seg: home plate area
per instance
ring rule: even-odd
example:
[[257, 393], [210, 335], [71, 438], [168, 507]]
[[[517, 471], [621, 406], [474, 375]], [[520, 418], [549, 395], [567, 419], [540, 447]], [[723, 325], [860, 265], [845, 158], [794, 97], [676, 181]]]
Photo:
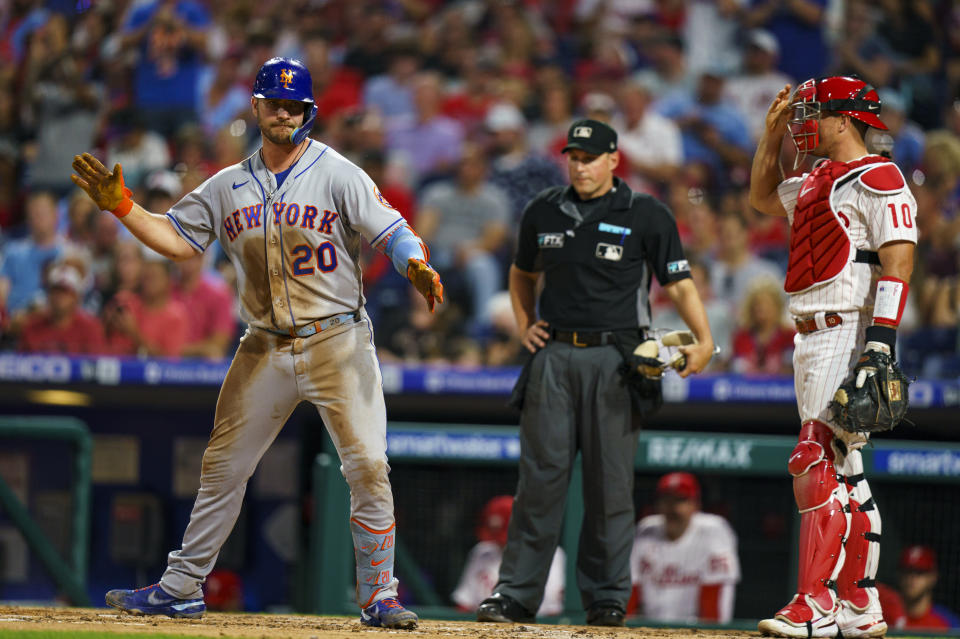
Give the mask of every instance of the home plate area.
[[111, 633], [197, 637], [242, 637], [308, 639], [312, 638], [335, 639], [356, 638], [358, 633], [403, 635], [418, 639], [449, 639], [453, 637], [484, 639], [589, 639], [593, 637], [615, 637], [619, 635], [645, 639], [674, 639], [700, 637], [704, 639], [741, 639], [759, 634], [754, 632], [712, 630], [648, 628], [643, 627], [609, 628], [536, 624], [497, 624], [460, 621], [421, 620], [418, 628], [412, 631], [390, 630], [362, 626], [358, 618], [273, 614], [208, 613], [200, 620], [173, 619], [162, 617], [119, 614], [109, 609], [51, 608], [0, 606], [0, 639], [12, 631], [38, 631], [62, 633], [67, 637], [74, 633], [89, 633], [107, 636]]

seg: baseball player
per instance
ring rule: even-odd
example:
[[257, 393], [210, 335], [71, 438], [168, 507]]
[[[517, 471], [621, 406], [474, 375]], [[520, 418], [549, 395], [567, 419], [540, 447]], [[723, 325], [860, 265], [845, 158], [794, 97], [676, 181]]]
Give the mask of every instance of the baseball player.
[[[490, 596], [497, 582], [504, 549], [507, 541], [507, 527], [511, 516], [514, 498], [509, 495], [499, 495], [491, 499], [483, 508], [476, 534], [479, 541], [470, 551], [459, 582], [451, 597], [461, 611], [474, 610], [485, 599]], [[558, 546], [552, 559], [546, 583], [542, 602], [537, 612], [540, 616], [560, 615], [564, 610], [565, 554], [562, 548]]]
[[736, 535], [726, 520], [718, 515], [700, 512], [700, 486], [693, 474], [674, 472], [661, 477], [656, 488], [659, 513], [645, 517], [639, 522], [630, 560], [632, 579], [639, 611], [643, 617], [656, 621], [694, 623], [698, 621], [727, 623], [732, 619], [735, 587], [740, 578]]
[[[896, 333], [907, 298], [916, 241], [916, 203], [898, 167], [886, 158], [868, 153], [864, 141], [867, 128], [887, 129], [879, 117], [881, 106], [876, 91], [859, 78], [842, 76], [806, 80], [791, 97], [789, 84], [780, 91], [770, 107], [752, 166], [750, 202], [760, 212], [787, 217], [792, 229], [785, 287], [798, 331], [794, 356], [795, 386], [801, 424], [799, 441], [788, 462], [801, 519], [798, 584], [796, 596], [772, 618], [759, 622], [762, 634], [787, 637], [834, 637], [879, 637], [887, 631], [875, 585], [881, 530], [880, 516], [864, 475], [860, 450], [868, 436], [842, 430], [829, 405], [840, 384], [851, 374], [860, 388], [879, 369], [866, 365], [881, 355], [893, 357]], [[798, 153], [797, 166], [808, 152], [823, 157], [809, 173], [783, 181], [779, 161], [782, 139], [788, 128]]]
[[206, 610], [200, 588], [237, 518], [248, 478], [296, 405], [303, 399], [315, 404], [337, 449], [351, 494], [351, 526], [356, 556], [357, 597], [363, 624], [407, 629], [417, 627], [417, 615], [403, 608], [396, 599], [398, 582], [393, 573], [395, 524], [385, 437], [385, 408], [371, 325], [365, 311], [358, 260], [361, 238], [383, 251], [426, 299], [431, 311], [444, 293], [437, 273], [428, 265], [428, 250], [364, 172], [328, 146], [307, 138], [317, 113], [310, 74], [301, 61], [273, 57], [258, 71], [250, 104], [261, 131], [262, 146], [254, 155], [210, 178], [163, 215], [146, 211], [131, 200], [118, 163], [110, 173], [90, 154], [75, 157], [73, 180], [103, 209], [113, 212], [141, 242], [174, 261], [190, 258], [218, 240], [236, 268], [242, 315], [249, 324], [221, 388], [213, 429], [202, 462], [201, 486], [180, 549], [168, 554], [168, 567], [159, 583], [140, 590], [112, 590], [106, 594], [106, 604], [128, 612], [197, 618]]
[[902, 597], [904, 628], [924, 631], [943, 632], [960, 627], [960, 618], [945, 606], [935, 603], [933, 598], [939, 575], [935, 550], [927, 546], [915, 545], [904, 548], [901, 553], [898, 567], [900, 592]]

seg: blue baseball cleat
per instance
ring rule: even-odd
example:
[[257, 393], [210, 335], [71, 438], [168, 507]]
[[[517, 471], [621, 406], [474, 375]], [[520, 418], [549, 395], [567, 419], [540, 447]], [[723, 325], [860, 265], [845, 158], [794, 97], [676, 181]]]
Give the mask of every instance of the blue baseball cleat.
[[198, 619], [202, 617], [206, 609], [203, 598], [191, 599], [179, 599], [165, 592], [158, 583], [150, 586], [134, 590], [125, 590], [121, 589], [111, 590], [106, 594], [105, 599], [106, 604], [125, 612], [137, 615], [164, 615], [175, 618], [185, 618]]
[[416, 628], [418, 624], [418, 616], [413, 612], [404, 608], [395, 598], [386, 598], [375, 602], [370, 606], [361, 610], [361, 623], [368, 626], [410, 630]]

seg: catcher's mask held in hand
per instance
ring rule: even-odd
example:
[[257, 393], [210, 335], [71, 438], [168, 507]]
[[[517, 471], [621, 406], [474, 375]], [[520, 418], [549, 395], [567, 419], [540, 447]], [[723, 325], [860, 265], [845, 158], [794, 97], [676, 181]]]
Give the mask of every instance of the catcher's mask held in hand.
[[656, 339], [647, 339], [639, 344], [633, 352], [634, 360], [634, 365], [639, 373], [650, 378], [657, 378], [661, 377], [666, 366], [665, 362], [659, 358], [659, 346]]
[[[675, 330], [662, 334], [659, 339], [651, 338], [640, 343], [633, 352], [634, 360], [637, 372], [647, 377], [658, 379], [669, 366], [680, 371], [686, 366], [686, 357], [677, 347], [696, 344], [697, 340], [690, 330]], [[667, 356], [666, 360], [661, 357], [660, 346], [664, 347]]]
[[265, 62], [258, 72], [253, 87], [252, 96], [259, 99], [281, 99], [298, 101], [305, 103], [304, 119], [302, 125], [291, 132], [291, 143], [296, 145], [304, 140], [312, 128], [316, 118], [318, 109], [314, 101], [312, 90], [312, 81], [309, 71], [303, 63], [293, 58], [276, 57]]
[[790, 107], [794, 113], [789, 122], [790, 133], [797, 150], [794, 169], [798, 167], [808, 153], [813, 152], [819, 144], [819, 123], [824, 112], [841, 113], [880, 130], [887, 130], [887, 126], [880, 120], [881, 105], [879, 97], [875, 89], [859, 78], [850, 76], [837, 76], [805, 80], [795, 91]]

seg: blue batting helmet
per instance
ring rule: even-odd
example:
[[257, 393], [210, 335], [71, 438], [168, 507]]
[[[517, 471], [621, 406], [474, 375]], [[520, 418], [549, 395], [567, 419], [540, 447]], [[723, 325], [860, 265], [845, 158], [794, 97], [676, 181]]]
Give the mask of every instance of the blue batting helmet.
[[306, 138], [316, 119], [317, 109], [312, 92], [312, 81], [309, 71], [303, 63], [293, 58], [276, 57], [265, 62], [258, 72], [253, 87], [253, 97], [292, 100], [307, 103], [303, 124], [291, 133], [291, 143], [298, 144]]

